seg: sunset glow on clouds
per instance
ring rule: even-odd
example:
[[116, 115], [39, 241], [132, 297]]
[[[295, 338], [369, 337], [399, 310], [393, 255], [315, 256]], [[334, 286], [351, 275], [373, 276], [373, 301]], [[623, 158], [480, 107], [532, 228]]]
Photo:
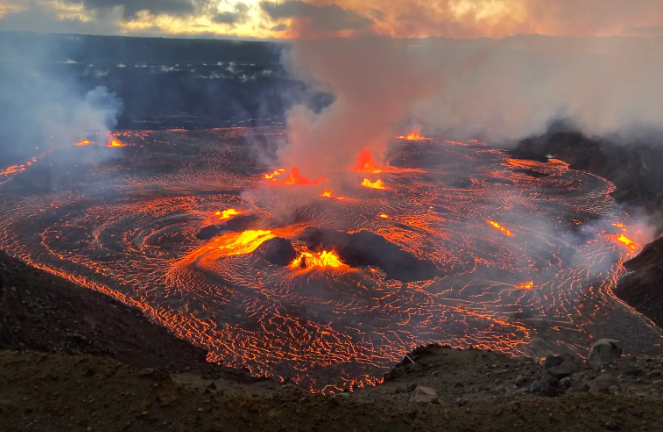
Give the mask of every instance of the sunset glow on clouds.
[[0, 30], [10, 30], [105, 34], [196, 37], [231, 37], [269, 39], [311, 38], [373, 34], [402, 38], [451, 37], [455, 38], [504, 37], [519, 34], [537, 34], [557, 36], [625, 36], [663, 35], [663, 3], [659, 0], [362, 0], [291, 0], [287, 1], [235, 0], [0, 0]]

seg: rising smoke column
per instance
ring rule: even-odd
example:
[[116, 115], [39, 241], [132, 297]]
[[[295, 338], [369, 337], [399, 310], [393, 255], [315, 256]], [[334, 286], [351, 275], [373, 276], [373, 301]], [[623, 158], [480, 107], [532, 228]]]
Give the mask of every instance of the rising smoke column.
[[414, 102], [428, 94], [434, 89], [420, 64], [413, 62], [410, 53], [392, 40], [381, 38], [363, 38], [359, 39], [330, 39], [314, 41], [297, 41], [285, 57], [285, 65], [294, 76], [304, 80], [314, 88], [332, 93], [335, 99], [331, 105], [316, 113], [304, 104], [295, 105], [288, 114], [289, 137], [290, 145], [282, 149], [280, 156], [286, 166], [298, 166], [305, 175], [317, 176], [326, 174], [331, 170], [344, 168], [351, 165], [362, 148], [367, 148], [379, 155], [385, 150], [387, 142], [394, 132], [394, 128], [406, 114], [408, 109]]

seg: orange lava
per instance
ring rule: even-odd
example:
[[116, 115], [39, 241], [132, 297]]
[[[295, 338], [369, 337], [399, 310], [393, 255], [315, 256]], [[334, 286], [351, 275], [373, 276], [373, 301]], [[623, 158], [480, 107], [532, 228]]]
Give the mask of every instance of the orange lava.
[[88, 140], [84, 140], [82, 141], [78, 142], [77, 141], [76, 146], [85, 146], [90, 144], [92, 143]]
[[272, 173], [265, 174], [264, 178], [268, 180], [273, 180], [273, 181], [277, 180], [274, 178], [277, 177], [285, 173], [287, 171], [286, 170], [282, 168], [278, 168], [280, 169], [277, 169]]
[[310, 269], [316, 267], [347, 268], [348, 266], [341, 261], [337, 254], [333, 251], [324, 251], [320, 253], [301, 252], [299, 256], [293, 260], [289, 267], [293, 269], [305, 268]]
[[637, 244], [636, 246], [635, 241], [627, 237], [623, 234], [621, 234], [618, 238], [617, 236], [617, 241], [629, 247], [630, 247], [631, 251], [635, 251], [637, 248]]
[[314, 181], [312, 181], [308, 178], [301, 175], [297, 167], [293, 167], [289, 175], [284, 179], [278, 182], [280, 184], [289, 186], [298, 185], [316, 185], [322, 182], [322, 181], [326, 181], [326, 178], [322, 177]]
[[487, 223], [499, 230], [507, 236], [511, 237], [515, 236], [511, 233], [511, 231], [504, 227], [503, 227], [496, 222], [491, 220], [487, 220]]
[[383, 169], [377, 167], [370, 151], [365, 147], [358, 156], [355, 167], [355, 171], [360, 172], [377, 174], [383, 172]]
[[230, 219], [235, 216], [242, 214], [243, 213], [234, 209], [227, 209], [227, 210], [215, 212], [215, 216], [218, 216], [220, 220], [226, 220]]
[[386, 214], [383, 213], [379, 215], [379, 217], [385, 219], [389, 219], [389, 216]]
[[0, 174], [6, 175], [7, 174], [13, 174], [15, 173], [24, 171], [24, 167], [22, 170], [21, 166], [16, 165], [18, 166], [13, 166], [7, 167], [4, 171], [0, 172]]
[[235, 233], [227, 234], [221, 237], [218, 247], [219, 252], [224, 256], [242, 255], [251, 253], [266, 241], [276, 237], [271, 231], [265, 230], [249, 230], [239, 233]]
[[347, 198], [343, 196], [335, 196], [332, 191], [328, 190], [324, 190], [320, 196], [326, 198], [333, 198], [339, 200], [346, 200]]
[[119, 141], [120, 140], [115, 139], [111, 139], [111, 140], [107, 147], [122, 147], [127, 146]]
[[421, 136], [419, 133], [413, 132], [414, 133], [410, 133], [406, 136], [400, 135], [402, 136], [400, 136], [396, 138], [412, 141], [426, 140], [430, 140], [430, 138]]
[[361, 184], [363, 186], [368, 188], [379, 189], [383, 190], [387, 188], [386, 187], [384, 183], [381, 179], [378, 179], [374, 182], [367, 178], [365, 178]]
[[517, 286], [516, 288], [518, 289], [531, 290], [534, 286], [534, 282], [532, 281], [525, 283]]

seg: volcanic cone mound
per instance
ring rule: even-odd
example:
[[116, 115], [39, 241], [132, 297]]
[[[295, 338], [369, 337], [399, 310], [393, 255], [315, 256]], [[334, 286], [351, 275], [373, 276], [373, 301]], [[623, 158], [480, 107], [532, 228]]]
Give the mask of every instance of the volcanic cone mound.
[[381, 268], [386, 274], [387, 278], [407, 282], [426, 280], [434, 278], [437, 272], [437, 268], [432, 262], [419, 259], [410, 253], [379, 235], [366, 231], [350, 234], [330, 229], [312, 227], [304, 231], [300, 237], [311, 251], [335, 250], [343, 262], [352, 267], [367, 267], [371, 266]]

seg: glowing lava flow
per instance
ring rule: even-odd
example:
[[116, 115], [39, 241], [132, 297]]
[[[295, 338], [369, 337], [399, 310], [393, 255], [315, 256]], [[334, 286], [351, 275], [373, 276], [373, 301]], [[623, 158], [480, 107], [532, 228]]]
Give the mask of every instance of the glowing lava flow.
[[92, 143], [88, 140], [84, 140], [82, 141], [78, 142], [77, 141], [76, 146], [86, 146], [91, 144]]
[[401, 139], [412, 141], [429, 140], [430, 140], [430, 138], [424, 137], [420, 135], [421, 134], [414, 132], [416, 133], [411, 133], [406, 136], [401, 135], [396, 138]]
[[511, 237], [515, 237], [514, 236], [511, 232], [511, 231], [504, 227], [503, 227], [496, 222], [491, 220], [487, 220], [487, 223], [499, 230], [507, 236]]
[[387, 214], [383, 213], [379, 215], [379, 217], [385, 219], [389, 219], [389, 216]]
[[127, 146], [119, 141], [120, 140], [115, 139], [111, 139], [111, 140], [107, 147], [122, 147]]
[[632, 250], [630, 251], [634, 251], [638, 248], [637, 247], [635, 243], [634, 240], [631, 239], [627, 237], [623, 234], [620, 235], [620, 236], [616, 238], [616, 240], [623, 244], [627, 246]]
[[333, 198], [339, 200], [346, 200], [347, 198], [343, 196], [335, 196], [332, 191], [328, 190], [326, 190], [322, 192], [320, 196], [326, 198]]
[[276, 181], [275, 177], [279, 176], [285, 173], [287, 170], [280, 168], [278, 169], [276, 169], [273, 173], [269, 173], [264, 175], [264, 178], [268, 180]]
[[303, 252], [288, 266], [293, 269], [305, 268], [310, 269], [316, 267], [347, 268], [348, 266], [341, 261], [337, 254], [333, 251], [324, 251], [320, 253], [315, 253]]
[[218, 250], [225, 256], [242, 255], [251, 253], [266, 241], [276, 237], [271, 231], [261, 230], [250, 230], [239, 233], [234, 233], [225, 235], [221, 237], [221, 242], [218, 246]]
[[278, 182], [279, 184], [284, 185], [290, 186], [297, 185], [316, 185], [322, 182], [327, 180], [326, 178], [322, 177], [314, 181], [312, 181], [308, 178], [301, 175], [297, 167], [293, 167], [290, 174], [284, 179]]
[[227, 210], [215, 212], [215, 216], [218, 216], [220, 220], [227, 220], [235, 216], [242, 214], [242, 212], [240, 212], [234, 209], [227, 209]]
[[517, 289], [530, 290], [534, 287], [534, 283], [535, 282], [532, 281], [519, 285], [516, 287]]
[[363, 186], [369, 188], [375, 189], [379, 189], [383, 190], [387, 188], [386, 187], [384, 183], [381, 179], [378, 179], [374, 182], [367, 178], [365, 178], [361, 184]]

